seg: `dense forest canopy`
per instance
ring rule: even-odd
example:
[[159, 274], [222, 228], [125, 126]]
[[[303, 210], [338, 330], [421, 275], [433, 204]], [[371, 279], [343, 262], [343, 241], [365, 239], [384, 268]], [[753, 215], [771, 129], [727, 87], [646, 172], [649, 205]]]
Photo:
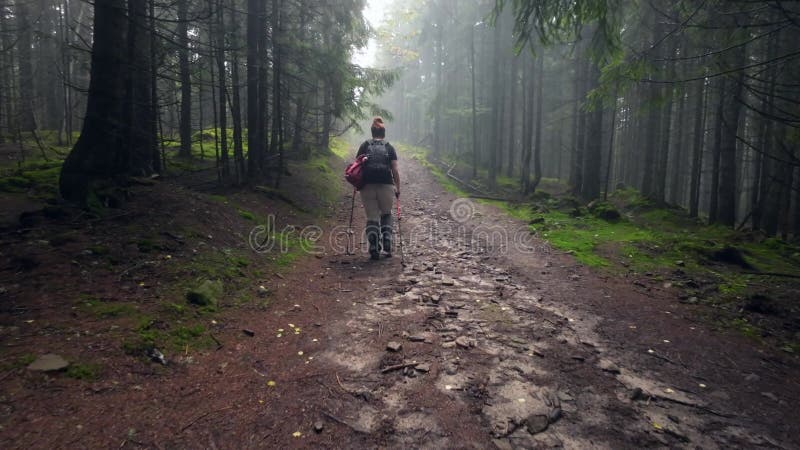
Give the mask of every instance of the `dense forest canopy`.
[[704, 216], [709, 222], [762, 229], [770, 234], [794, 235], [800, 227], [798, 156], [800, 105], [800, 47], [800, 6], [796, 2], [705, 0], [623, 1], [614, 0], [566, 1], [483, 0], [466, 2], [450, 0], [397, 1], [379, 33], [379, 67], [401, 69], [402, 76], [381, 102], [396, 115], [396, 129], [402, 140], [429, 145], [440, 158], [453, 158], [472, 167], [475, 175], [484, 167], [489, 185], [495, 185], [498, 177], [519, 177], [520, 191], [529, 195], [544, 176], [568, 181], [575, 194], [588, 201], [621, 187], [635, 187], [657, 202], [685, 207], [692, 216]]

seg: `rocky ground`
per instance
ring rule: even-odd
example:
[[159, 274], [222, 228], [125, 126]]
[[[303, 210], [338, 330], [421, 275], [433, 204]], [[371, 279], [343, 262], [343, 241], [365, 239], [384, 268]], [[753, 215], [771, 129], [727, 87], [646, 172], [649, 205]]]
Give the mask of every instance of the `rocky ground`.
[[[348, 195], [323, 227], [318, 257], [307, 257], [289, 272], [269, 275], [272, 302], [265, 308], [250, 304], [224, 310], [211, 327], [219, 347], [184, 355], [168, 355], [168, 365], [123, 355], [114, 370], [91, 384], [17, 369], [3, 376], [1, 445], [6, 448], [404, 448], [798, 448], [794, 404], [800, 397], [797, 361], [735, 334], [721, 334], [695, 318], [697, 305], [680, 304], [677, 293], [659, 283], [592, 272], [528, 234], [527, 227], [494, 209], [445, 193], [421, 165], [404, 159], [402, 209], [403, 250], [390, 259], [369, 262], [363, 249], [349, 256], [344, 245], [350, 202]], [[356, 208], [356, 230], [363, 230], [363, 218]]]

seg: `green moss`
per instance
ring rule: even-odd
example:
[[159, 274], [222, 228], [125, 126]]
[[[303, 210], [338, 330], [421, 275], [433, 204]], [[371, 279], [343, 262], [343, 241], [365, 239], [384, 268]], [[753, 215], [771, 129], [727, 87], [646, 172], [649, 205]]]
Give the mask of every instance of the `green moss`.
[[727, 321], [725, 325], [737, 331], [743, 335], [747, 337], [760, 340], [760, 334], [757, 327], [753, 325], [745, 318], [736, 318], [731, 320]]
[[719, 293], [729, 296], [736, 296], [743, 295], [746, 291], [751, 277], [744, 275], [742, 276], [722, 276], [726, 280], [718, 286]]
[[18, 176], [0, 177], [0, 192], [11, 193], [19, 193], [26, 192], [30, 188], [32, 184], [30, 180], [26, 178]]
[[108, 255], [110, 252], [110, 248], [104, 245], [97, 244], [89, 247], [89, 251], [90, 251], [95, 255]]
[[10, 358], [5, 360], [0, 363], [0, 371], [8, 371], [20, 369], [26, 367], [32, 363], [37, 359], [37, 355], [32, 353], [26, 353], [14, 358]]
[[782, 351], [792, 354], [800, 354], [800, 342], [784, 342], [780, 347]]
[[186, 292], [186, 298], [188, 302], [200, 306], [212, 308], [217, 308], [224, 292], [224, 287], [222, 282], [218, 280], [210, 280], [206, 279], [200, 281]]
[[205, 331], [205, 327], [201, 325], [195, 325], [193, 326], [180, 326], [175, 329], [171, 331], [171, 335], [183, 341], [188, 340], [201, 336]]
[[95, 299], [88, 298], [81, 300], [80, 309], [93, 316], [99, 318], [113, 318], [130, 317], [134, 316], [138, 313], [138, 309], [136, 305], [128, 303], [106, 302]]
[[176, 317], [182, 317], [186, 315], [190, 310], [185, 304], [181, 304], [172, 302], [169, 302], [164, 305], [164, 310], [169, 314]]
[[67, 377], [79, 380], [90, 381], [98, 379], [101, 374], [101, 366], [97, 364], [93, 364], [71, 363], [69, 367], [66, 370], [66, 375]]
[[250, 221], [257, 222], [257, 220], [256, 216], [252, 212], [239, 208], [237, 208], [237, 212], [239, 216], [245, 219]]
[[228, 204], [229, 201], [227, 197], [220, 195], [209, 195], [209, 199], [216, 202], [224, 204]]

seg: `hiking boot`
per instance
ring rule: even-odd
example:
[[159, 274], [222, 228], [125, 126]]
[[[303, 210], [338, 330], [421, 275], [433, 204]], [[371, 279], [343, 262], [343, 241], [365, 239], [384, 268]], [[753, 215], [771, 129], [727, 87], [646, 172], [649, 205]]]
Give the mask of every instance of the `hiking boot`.
[[392, 257], [392, 243], [393, 237], [392, 218], [392, 214], [386, 214], [381, 216], [380, 227], [382, 238], [382, 248], [384, 253], [386, 257]]
[[379, 244], [380, 232], [379, 223], [375, 221], [367, 221], [366, 230], [367, 239], [369, 244], [369, 249], [370, 257], [373, 261], [379, 259]]

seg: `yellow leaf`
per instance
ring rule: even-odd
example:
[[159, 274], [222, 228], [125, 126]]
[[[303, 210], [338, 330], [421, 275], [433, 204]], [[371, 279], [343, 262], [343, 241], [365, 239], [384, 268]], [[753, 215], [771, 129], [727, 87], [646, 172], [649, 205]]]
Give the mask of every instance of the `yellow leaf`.
[[276, 382], [272, 380], [271, 380], [267, 382], [267, 386], [272, 387], [276, 386]]
[[293, 437], [298, 438], [302, 436], [302, 433], [298, 431], [297, 431], [292, 434]]
[[652, 424], [654, 428], [660, 430], [664, 428], [659, 424], [655, 422], [652, 423]]

